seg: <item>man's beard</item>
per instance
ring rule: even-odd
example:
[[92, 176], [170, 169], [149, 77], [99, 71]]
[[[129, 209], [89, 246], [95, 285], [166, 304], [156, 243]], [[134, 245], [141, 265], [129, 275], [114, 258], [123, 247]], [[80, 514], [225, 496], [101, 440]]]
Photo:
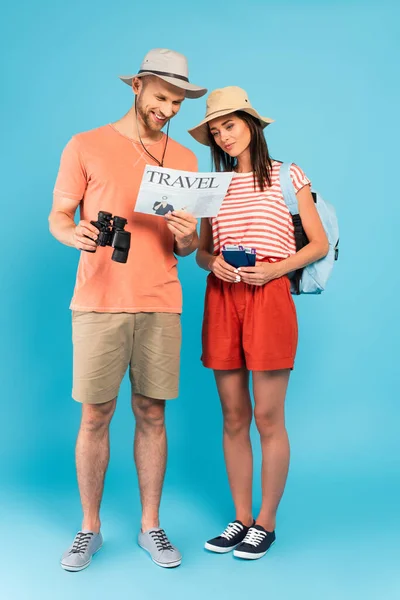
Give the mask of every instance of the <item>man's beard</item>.
[[137, 112], [146, 128], [151, 130], [154, 131], [161, 131], [165, 125], [169, 122], [169, 119], [164, 123], [160, 126], [151, 118], [150, 114], [147, 114], [142, 108], [139, 102], [137, 100], [137, 107], [136, 105]]

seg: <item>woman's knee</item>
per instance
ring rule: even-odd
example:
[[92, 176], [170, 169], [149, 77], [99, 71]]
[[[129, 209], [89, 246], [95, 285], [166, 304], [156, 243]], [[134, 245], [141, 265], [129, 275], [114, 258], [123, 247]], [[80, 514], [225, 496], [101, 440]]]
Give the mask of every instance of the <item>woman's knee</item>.
[[254, 412], [255, 423], [259, 433], [264, 437], [268, 437], [272, 436], [278, 432], [285, 429], [284, 414], [282, 410], [270, 410], [260, 407], [256, 405]]
[[227, 435], [231, 437], [244, 433], [248, 433], [252, 419], [252, 412], [251, 405], [247, 406], [234, 408], [223, 408], [224, 424], [224, 430]]

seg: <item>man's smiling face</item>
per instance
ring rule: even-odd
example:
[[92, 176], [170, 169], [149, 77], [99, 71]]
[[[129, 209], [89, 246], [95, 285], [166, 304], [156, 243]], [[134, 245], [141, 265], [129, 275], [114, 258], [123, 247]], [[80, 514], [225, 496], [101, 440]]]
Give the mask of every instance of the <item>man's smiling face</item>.
[[135, 94], [137, 95], [136, 102], [138, 115], [146, 128], [152, 132], [159, 131], [167, 124], [167, 122], [177, 114], [185, 97], [184, 91], [176, 87], [169, 84], [156, 76], [147, 76], [140, 78], [134, 78], [132, 86]]

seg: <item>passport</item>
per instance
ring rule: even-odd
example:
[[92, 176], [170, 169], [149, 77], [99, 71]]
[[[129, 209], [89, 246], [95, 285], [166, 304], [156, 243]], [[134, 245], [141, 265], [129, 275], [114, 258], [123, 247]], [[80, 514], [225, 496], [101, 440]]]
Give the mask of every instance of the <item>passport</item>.
[[250, 248], [244, 247], [240, 245], [225, 245], [222, 250], [222, 254], [226, 262], [232, 266], [236, 268], [247, 266], [255, 266], [256, 258], [256, 251], [254, 248]]

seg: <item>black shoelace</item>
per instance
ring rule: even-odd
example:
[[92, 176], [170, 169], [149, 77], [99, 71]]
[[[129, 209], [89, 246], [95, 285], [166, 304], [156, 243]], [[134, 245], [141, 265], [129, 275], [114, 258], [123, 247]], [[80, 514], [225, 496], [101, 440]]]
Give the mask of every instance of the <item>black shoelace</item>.
[[166, 535], [163, 529], [159, 529], [161, 530], [149, 532], [155, 542], [158, 550], [169, 550], [173, 551], [173, 548]]
[[83, 553], [85, 552], [93, 534], [94, 533], [86, 533], [80, 532], [76, 535], [71, 551], [71, 553]]

